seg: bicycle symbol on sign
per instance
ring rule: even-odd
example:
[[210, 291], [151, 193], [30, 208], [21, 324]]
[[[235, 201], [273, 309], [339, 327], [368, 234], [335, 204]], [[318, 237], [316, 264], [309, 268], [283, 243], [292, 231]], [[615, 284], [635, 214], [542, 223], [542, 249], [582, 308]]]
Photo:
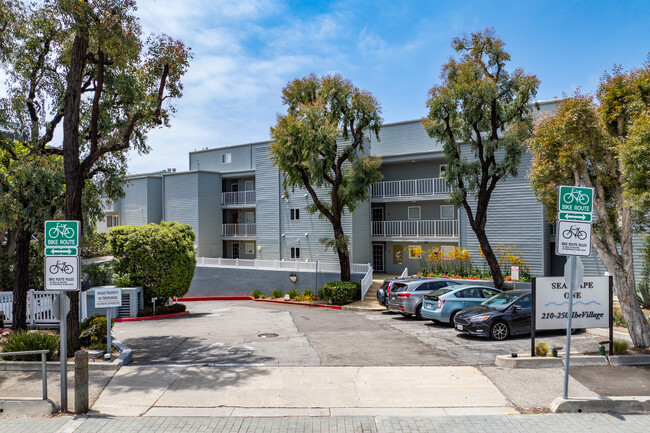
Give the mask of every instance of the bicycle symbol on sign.
[[66, 274], [71, 274], [74, 270], [74, 266], [70, 265], [65, 262], [61, 262], [57, 261], [56, 264], [50, 266], [49, 270], [50, 274], [56, 274], [60, 271]]
[[573, 225], [568, 229], [567, 229], [562, 232], [562, 236], [566, 239], [570, 239], [574, 237], [580, 240], [585, 240], [587, 236], [587, 232], [583, 230], [582, 230], [578, 227]]
[[589, 196], [583, 193], [578, 189], [572, 189], [571, 192], [564, 194], [563, 199], [567, 204], [573, 203], [574, 199], [578, 203], [582, 205], [586, 205], [589, 201]]
[[71, 238], [74, 236], [74, 230], [70, 227], [65, 224], [56, 223], [56, 227], [51, 228], [48, 233], [49, 237], [54, 238], [60, 237]]

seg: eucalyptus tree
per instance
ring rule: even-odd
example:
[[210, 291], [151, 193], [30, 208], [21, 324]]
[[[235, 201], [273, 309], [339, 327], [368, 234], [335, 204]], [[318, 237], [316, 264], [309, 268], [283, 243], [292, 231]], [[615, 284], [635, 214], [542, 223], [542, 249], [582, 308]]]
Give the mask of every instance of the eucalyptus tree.
[[597, 217], [593, 225], [592, 247], [608, 271], [614, 278], [614, 286], [633, 343], [638, 347], [650, 347], [650, 326], [641, 309], [636, 294], [633, 238], [636, 220], [647, 221], [643, 217], [648, 211], [647, 188], [650, 184], [647, 157], [650, 153], [650, 141], [647, 129], [647, 120], [650, 116], [650, 69], [647, 63], [644, 67], [627, 72], [615, 67], [613, 74], [604, 74], [597, 92], [597, 99], [577, 92], [562, 103], [554, 114], [543, 119], [535, 129], [535, 135], [530, 147], [534, 157], [530, 173], [531, 184], [540, 201], [548, 207], [551, 223], [555, 219], [557, 204], [557, 185], [582, 185], [594, 188], [594, 210]]
[[475, 234], [493, 277], [495, 287], [503, 289], [504, 281], [498, 261], [487, 236], [488, 206], [493, 192], [499, 182], [510, 176], [517, 176], [521, 159], [526, 150], [526, 141], [531, 135], [533, 125], [532, 104], [540, 82], [535, 75], [528, 75], [520, 68], [508, 73], [506, 67], [511, 55], [504, 49], [505, 43], [497, 37], [493, 28], [452, 40], [452, 48], [461, 55], [458, 59], [452, 58], [442, 68], [441, 78], [442, 83], [431, 88], [427, 104], [429, 112], [423, 123], [429, 136], [442, 143], [447, 166], [444, 178], [454, 187], [449, 200], [465, 209], [469, 223]]
[[270, 150], [272, 162], [283, 173], [283, 186], [285, 190], [305, 187], [313, 202], [307, 209], [310, 213], [319, 213], [331, 223], [333, 231], [333, 239], [320, 239], [338, 255], [342, 281], [350, 281], [349, 237], [343, 230], [342, 218], [346, 211], [353, 212], [359, 203], [368, 200], [369, 186], [381, 179], [379, 159], [363, 155], [367, 132], [377, 137], [382, 124], [380, 105], [370, 92], [358, 89], [348, 80], [338, 75], [328, 75], [321, 77], [313, 75], [291, 81], [282, 91], [282, 99], [287, 108], [287, 114], [278, 115], [277, 124], [271, 128], [272, 143]]

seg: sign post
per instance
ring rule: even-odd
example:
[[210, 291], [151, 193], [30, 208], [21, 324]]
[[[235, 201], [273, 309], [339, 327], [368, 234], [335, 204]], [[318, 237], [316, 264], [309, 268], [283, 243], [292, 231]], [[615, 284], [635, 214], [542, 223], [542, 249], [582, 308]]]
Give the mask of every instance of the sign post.
[[513, 280], [514, 288], [515, 290], [516, 288], [516, 283], [519, 279], [519, 267], [517, 266], [511, 266], [511, 279]]
[[106, 308], [107, 324], [107, 352], [105, 356], [106, 361], [110, 361], [112, 352], [111, 322], [112, 318], [111, 309], [123, 306], [122, 305], [122, 299], [121, 288], [96, 288], [94, 297], [95, 301], [95, 308]]
[[[58, 312], [60, 324], [60, 354], [61, 412], [67, 412], [67, 332], [66, 321], [70, 306], [66, 291], [80, 291], [80, 262], [79, 255], [80, 221], [58, 221], [46, 221], [44, 233], [45, 247], [45, 290], [58, 291]], [[56, 311], [57, 307], [52, 309]]]

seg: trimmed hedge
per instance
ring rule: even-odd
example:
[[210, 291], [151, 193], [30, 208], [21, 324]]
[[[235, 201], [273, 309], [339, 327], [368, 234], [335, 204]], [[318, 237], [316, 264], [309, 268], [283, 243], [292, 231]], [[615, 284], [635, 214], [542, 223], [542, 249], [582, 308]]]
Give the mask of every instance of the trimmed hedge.
[[109, 238], [111, 249], [115, 258], [114, 267], [116, 284], [124, 287], [133, 286], [144, 286], [146, 302], [154, 296], [165, 300], [172, 297], [181, 298], [188, 292], [194, 273], [196, 262], [194, 247], [195, 235], [190, 225], [173, 222], [163, 222], [159, 225], [151, 223], [144, 226], [123, 226], [111, 228], [109, 234]]
[[[106, 316], [99, 313], [95, 313], [84, 320], [80, 324], [80, 341], [83, 347], [84, 346], [91, 349], [106, 349], [107, 341], [106, 335], [107, 329], [107, 320]], [[111, 320], [111, 326], [113, 326], [115, 320]]]
[[[0, 352], [13, 352], [39, 350], [48, 350], [47, 360], [53, 360], [55, 352], [59, 349], [59, 336], [50, 333], [37, 331], [27, 331], [19, 330], [5, 338], [0, 346]], [[35, 361], [41, 361], [41, 354], [35, 355], [9, 356], [1, 356], [0, 360]]]
[[334, 305], [342, 305], [346, 304], [353, 299], [360, 299], [361, 291], [361, 287], [360, 283], [348, 281], [347, 282], [341, 281], [337, 281], [324, 284], [318, 292], [319, 298], [324, 299], [329, 299]]
[[[176, 303], [168, 306], [164, 305], [157, 305], [155, 309], [155, 316], [165, 315], [170, 314], [178, 313], [186, 311], [186, 306], [183, 304]], [[154, 316], [153, 307], [148, 307], [139, 311], [137, 317], [147, 317]]]

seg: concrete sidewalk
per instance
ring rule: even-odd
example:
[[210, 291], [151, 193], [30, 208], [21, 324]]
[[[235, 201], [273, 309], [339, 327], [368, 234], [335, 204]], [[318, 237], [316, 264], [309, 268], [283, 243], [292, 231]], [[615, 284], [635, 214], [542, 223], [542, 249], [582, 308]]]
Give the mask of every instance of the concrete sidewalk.
[[405, 432], [439, 432], [443, 433], [468, 432], [484, 433], [491, 432], [515, 432], [538, 433], [578, 431], [617, 433], [647, 433], [650, 429], [650, 417], [646, 415], [636, 415], [614, 416], [602, 414], [544, 414], [540, 415], [504, 415], [439, 417], [435, 416], [399, 416], [283, 417], [128, 417], [121, 418], [107, 417], [70, 417], [0, 419], [0, 430], [4, 433], [45, 432], [64, 433], [133, 432], [146, 433], [172, 432], [246, 432], [250, 433], [265, 432], [372, 432], [380, 433]]
[[517, 413], [512, 405], [493, 383], [477, 369], [472, 367], [220, 367], [198, 366], [127, 366], [120, 369], [92, 407], [93, 413], [117, 416], [167, 415], [180, 416], [194, 415], [217, 416], [229, 416], [273, 413], [286, 416], [383, 415], [409, 414], [414, 415], [505, 414]]

